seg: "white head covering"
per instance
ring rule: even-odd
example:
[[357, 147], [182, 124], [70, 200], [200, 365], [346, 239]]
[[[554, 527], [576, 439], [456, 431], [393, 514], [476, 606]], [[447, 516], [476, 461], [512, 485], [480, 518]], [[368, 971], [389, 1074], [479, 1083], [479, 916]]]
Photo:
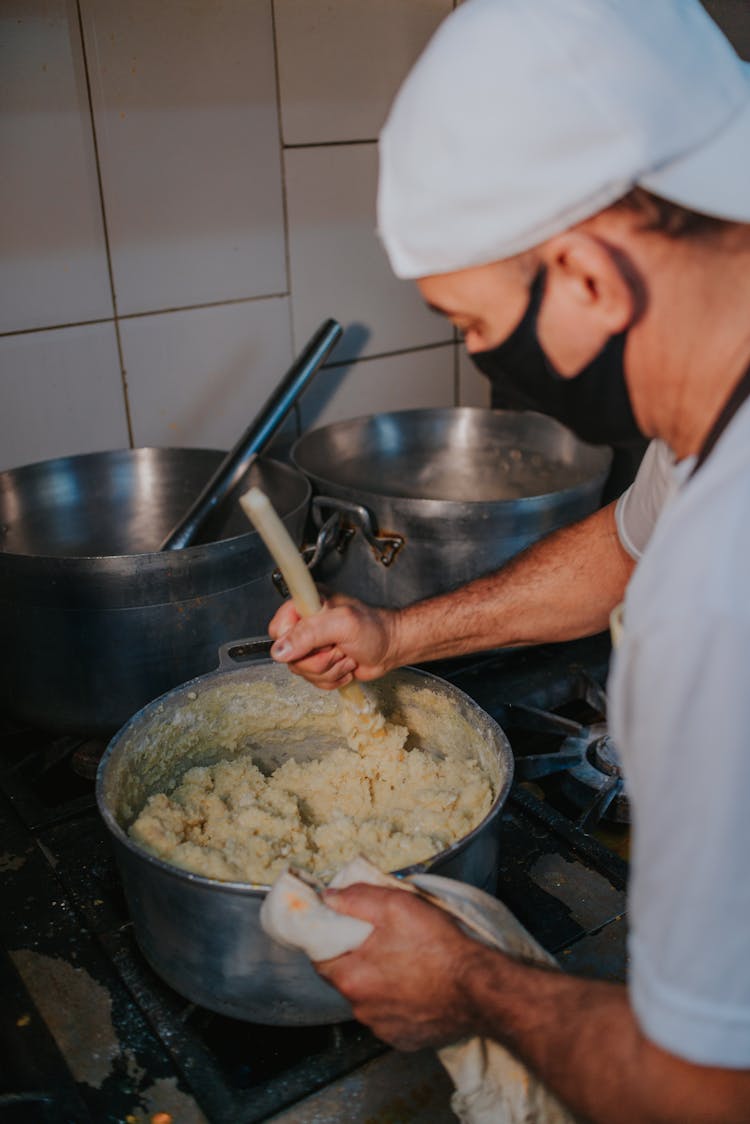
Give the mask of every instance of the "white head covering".
[[639, 185], [663, 197], [706, 214], [737, 221], [750, 222], [750, 71], [696, 0], [467, 0], [442, 24], [402, 86], [380, 138], [379, 231], [397, 277], [410, 278], [466, 268], [515, 255], [596, 213]]

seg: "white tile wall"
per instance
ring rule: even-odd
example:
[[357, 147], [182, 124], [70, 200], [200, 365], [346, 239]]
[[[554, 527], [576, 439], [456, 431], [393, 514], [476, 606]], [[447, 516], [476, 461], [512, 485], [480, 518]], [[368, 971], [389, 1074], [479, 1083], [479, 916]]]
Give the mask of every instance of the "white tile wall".
[[22, 4], [4, 4], [0, 10], [0, 48], [2, 55], [2, 109], [0, 113], [0, 216], [2, 252], [0, 256], [0, 331], [15, 331], [113, 316], [101, 209], [76, 6], [73, 0], [27, 0]]
[[[376, 137], [394, 92], [422, 47], [452, 5], [451, 0], [8, 0], [0, 5], [0, 470], [41, 459], [137, 444], [232, 446], [320, 320], [332, 314], [347, 326], [346, 340], [308, 391], [280, 439], [287, 444], [298, 429], [380, 411], [430, 406], [489, 404], [489, 388], [442, 321], [425, 310], [414, 286], [393, 279], [375, 235]], [[749, 0], [704, 0], [743, 56], [750, 59]], [[117, 334], [128, 374], [124, 385]]]
[[349, 327], [335, 354], [338, 360], [384, 353], [451, 340], [452, 331], [446, 321], [427, 310], [414, 284], [394, 278], [375, 232], [375, 199], [377, 179], [377, 145], [363, 144], [290, 149], [285, 154], [294, 343], [298, 348], [322, 320], [331, 315]]
[[[488, 402], [487, 384], [451, 341], [450, 328], [425, 310], [413, 285], [394, 281], [375, 235], [376, 136], [394, 92], [421, 48], [453, 5], [450, 0], [79, 0], [10, 0], [0, 6], [2, 73], [0, 116], [0, 335], [0, 445], [0, 463], [7, 464], [127, 443], [127, 412], [117, 353], [117, 331], [123, 339], [135, 441], [230, 446], [295, 353], [325, 316], [334, 315], [349, 328], [335, 366], [323, 372], [301, 406], [302, 424], [415, 405]], [[750, 55], [750, 6], [746, 0], [704, 0], [743, 54]], [[110, 273], [114, 276], [117, 311], [113, 310]]]
[[454, 406], [455, 354], [453, 344], [379, 358], [367, 359], [340, 367], [326, 367], [300, 399], [300, 412], [303, 429], [335, 422], [349, 417], [394, 410], [427, 407]]
[[[332, 314], [348, 328], [334, 356], [336, 364], [321, 371], [281, 435], [282, 446], [304, 428], [373, 412], [430, 406], [489, 405], [489, 388], [442, 321], [425, 310], [414, 286], [394, 280], [375, 234], [376, 138], [394, 92], [429, 36], [454, 4], [449, 0], [8, 0], [0, 5], [0, 470], [41, 459], [137, 444], [232, 446], [320, 320]], [[742, 55], [750, 59], [749, 0], [704, 0]], [[128, 377], [123, 382], [118, 335]]]
[[251, 297], [286, 291], [279, 138], [270, 0], [158, 0], [81, 0], [118, 312], [125, 314]]
[[276, 298], [124, 319], [120, 324], [123, 356], [127, 377], [134, 440], [136, 445], [184, 445], [227, 449], [234, 445], [290, 365], [291, 349], [287, 298]]
[[0, 439], [0, 470], [57, 456], [126, 447], [129, 440], [114, 324], [105, 323], [0, 337], [0, 392], [2, 396], [2, 435]]
[[0, 460], [5, 466], [80, 451], [146, 443], [231, 446], [319, 323], [332, 314], [348, 328], [333, 367], [322, 372], [282, 436], [286, 441], [303, 425], [381, 410], [455, 403], [458, 391], [457, 358], [449, 326], [425, 310], [414, 286], [394, 279], [375, 235], [376, 137], [393, 95], [421, 48], [453, 5], [452, 0], [80, 0], [11, 0], [0, 7], [0, 50], [4, 50], [0, 137], [0, 222], [3, 228], [0, 292]]
[[451, 0], [274, 0], [283, 136], [286, 145], [292, 145], [376, 139], [398, 87], [439, 23], [454, 7]]

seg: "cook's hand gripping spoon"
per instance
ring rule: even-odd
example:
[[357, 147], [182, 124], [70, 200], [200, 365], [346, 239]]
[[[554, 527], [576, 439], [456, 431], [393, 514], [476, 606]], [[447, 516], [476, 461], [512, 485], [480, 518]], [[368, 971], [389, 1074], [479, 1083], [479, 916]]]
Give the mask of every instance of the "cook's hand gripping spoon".
[[[320, 611], [322, 607], [320, 596], [304, 561], [280, 518], [265, 493], [253, 486], [240, 497], [240, 505], [260, 535], [283, 576], [295, 607], [300, 617], [307, 617]], [[385, 720], [367, 696], [359, 683], [353, 681], [337, 690], [349, 710], [356, 713], [359, 726], [368, 736], [379, 737], [385, 733]]]

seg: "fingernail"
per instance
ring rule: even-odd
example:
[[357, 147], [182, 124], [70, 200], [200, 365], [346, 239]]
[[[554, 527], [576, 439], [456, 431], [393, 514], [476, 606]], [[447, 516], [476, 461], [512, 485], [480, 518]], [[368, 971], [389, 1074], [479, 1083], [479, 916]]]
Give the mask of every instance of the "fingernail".
[[284, 639], [280, 639], [271, 646], [270, 653], [273, 659], [283, 661], [292, 653], [292, 646], [290, 642]]

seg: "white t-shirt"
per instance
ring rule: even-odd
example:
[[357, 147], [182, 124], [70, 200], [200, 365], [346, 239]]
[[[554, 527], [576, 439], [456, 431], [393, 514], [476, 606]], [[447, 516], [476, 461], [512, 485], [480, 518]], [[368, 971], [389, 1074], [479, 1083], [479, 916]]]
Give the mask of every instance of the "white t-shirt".
[[618, 535], [624, 548], [636, 561], [640, 559], [662, 510], [677, 491], [679, 481], [675, 472], [675, 458], [669, 447], [662, 440], [654, 440], [649, 444], [633, 483], [617, 501], [615, 512]]
[[686, 479], [693, 462], [675, 465], [664, 445], [653, 445], [633, 486], [620, 501], [618, 525], [625, 545], [635, 555], [644, 551], [626, 593], [623, 638], [612, 662], [609, 685], [610, 726], [621, 753], [634, 814], [630, 889], [630, 996], [643, 1033], [666, 1050], [695, 1063], [736, 1068], [750, 1067], [750, 589], [750, 401], [745, 402], [696, 476]]

